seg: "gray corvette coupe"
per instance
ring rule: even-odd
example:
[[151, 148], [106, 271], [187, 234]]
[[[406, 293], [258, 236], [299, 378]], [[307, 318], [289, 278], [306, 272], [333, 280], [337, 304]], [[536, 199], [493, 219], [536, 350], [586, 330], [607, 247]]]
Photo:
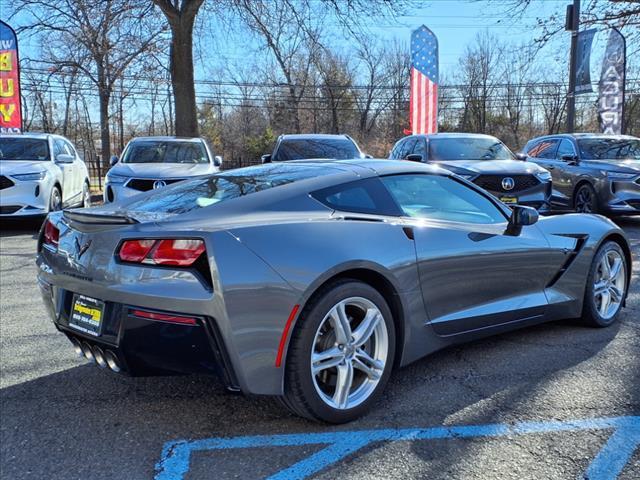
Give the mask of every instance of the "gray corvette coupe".
[[255, 166], [178, 183], [116, 205], [51, 213], [42, 228], [38, 246], [38, 278], [45, 304], [57, 328], [67, 336], [78, 352], [101, 367], [133, 375], [205, 372], [216, 373], [231, 390], [277, 396], [295, 413], [316, 420], [339, 423], [354, 419], [373, 405], [395, 367], [401, 367], [445, 346], [555, 319], [579, 318], [587, 325], [605, 327], [615, 322], [628, 292], [632, 259], [625, 235], [613, 222], [596, 215], [576, 214], [539, 219], [536, 210], [521, 206], [510, 209], [475, 185], [440, 168], [412, 162], [385, 160], [349, 160], [345, 161], [301, 161]]

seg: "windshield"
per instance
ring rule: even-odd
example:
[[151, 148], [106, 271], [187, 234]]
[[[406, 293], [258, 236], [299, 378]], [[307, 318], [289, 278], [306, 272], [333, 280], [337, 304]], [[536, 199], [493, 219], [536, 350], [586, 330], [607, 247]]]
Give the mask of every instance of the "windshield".
[[631, 159], [640, 160], [640, 139], [593, 138], [577, 139], [581, 159], [588, 160], [620, 160]]
[[178, 141], [137, 141], [129, 144], [125, 151], [122, 159], [122, 163], [168, 163], [197, 164], [208, 163], [209, 161], [206, 150], [202, 142]]
[[16, 160], [39, 161], [45, 161], [50, 160], [48, 142], [46, 139], [23, 138], [9, 137], [0, 137], [0, 160]]
[[146, 195], [141, 199], [128, 204], [126, 208], [133, 211], [170, 213], [175, 214], [185, 213], [198, 208], [207, 207], [218, 203], [308, 178], [312, 178], [331, 173], [331, 168], [322, 167], [300, 166], [293, 167], [281, 164], [265, 164], [265, 165], [250, 167], [228, 171], [205, 178], [183, 181]]
[[440, 161], [471, 160], [512, 160], [514, 157], [510, 150], [498, 140], [493, 138], [453, 138], [429, 138], [429, 160]]
[[295, 139], [281, 141], [272, 160], [277, 161], [282, 161], [306, 159], [352, 159], [361, 157], [360, 153], [355, 144], [350, 140], [346, 138], [328, 139]]

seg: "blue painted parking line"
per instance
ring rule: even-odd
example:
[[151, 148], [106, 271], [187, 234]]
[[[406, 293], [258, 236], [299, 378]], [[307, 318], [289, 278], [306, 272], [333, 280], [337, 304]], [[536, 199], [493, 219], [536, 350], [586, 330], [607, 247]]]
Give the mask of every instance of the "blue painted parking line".
[[182, 480], [189, 471], [191, 452], [247, 448], [296, 446], [305, 445], [327, 445], [327, 447], [272, 475], [269, 480], [291, 480], [304, 479], [339, 462], [349, 455], [374, 442], [419, 441], [454, 438], [468, 438], [509, 436], [570, 431], [612, 429], [612, 433], [607, 442], [592, 461], [585, 473], [585, 478], [592, 480], [611, 480], [616, 479], [640, 444], [640, 416], [585, 419], [572, 421], [526, 422], [511, 424], [496, 424], [421, 428], [387, 429], [317, 433], [247, 436], [228, 438], [223, 437], [189, 441], [184, 440], [168, 442], [163, 449], [161, 459], [156, 466], [155, 480]]

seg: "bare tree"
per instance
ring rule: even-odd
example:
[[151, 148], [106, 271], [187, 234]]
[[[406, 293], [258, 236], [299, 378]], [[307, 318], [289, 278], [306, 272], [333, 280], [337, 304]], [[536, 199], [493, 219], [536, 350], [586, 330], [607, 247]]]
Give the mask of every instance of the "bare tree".
[[51, 49], [52, 56], [49, 60], [55, 68], [74, 68], [84, 73], [97, 88], [99, 97], [101, 137], [101, 150], [103, 159], [108, 159], [110, 152], [109, 103], [114, 86], [122, 77], [132, 62], [158, 41], [158, 36], [164, 29], [164, 25], [156, 26], [149, 20], [151, 7], [145, 0], [15, 0], [14, 9], [30, 13], [31, 21], [21, 29], [44, 35], [54, 45]]

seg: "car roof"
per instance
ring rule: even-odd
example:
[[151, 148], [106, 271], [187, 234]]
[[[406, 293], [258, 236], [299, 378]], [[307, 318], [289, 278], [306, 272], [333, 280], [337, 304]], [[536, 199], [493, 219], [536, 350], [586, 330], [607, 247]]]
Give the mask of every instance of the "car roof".
[[293, 166], [313, 166], [317, 167], [328, 166], [344, 171], [350, 171], [365, 177], [367, 173], [372, 176], [406, 173], [451, 173], [446, 170], [435, 165], [403, 160], [377, 159], [352, 159], [346, 160], [324, 159], [313, 159], [309, 160], [294, 160], [281, 163]]
[[58, 135], [46, 133], [38, 132], [26, 132], [24, 133], [3, 133], [1, 137], [27, 138], [38, 139], [47, 139], [51, 137], [65, 138]]
[[541, 136], [532, 138], [531, 140], [535, 140], [547, 138], [591, 138], [614, 139], [634, 139], [638, 138], [633, 136], [627, 135], [618, 135], [598, 133], [578, 132], [573, 133], [562, 133], [546, 135]]
[[165, 141], [169, 142], [173, 141], [188, 142], [193, 142], [195, 143], [204, 141], [201, 137], [190, 137], [168, 136], [146, 136], [144, 137], [136, 137], [131, 139], [130, 142], [149, 141]]
[[454, 132], [442, 132], [444, 133], [424, 134], [416, 134], [405, 137], [405, 138], [414, 137], [422, 137], [430, 139], [441, 138], [476, 138], [497, 139], [497, 137], [491, 135], [476, 133]]
[[351, 139], [345, 134], [284, 134], [280, 136], [280, 140], [309, 140], [314, 139], [318, 140], [327, 139]]

